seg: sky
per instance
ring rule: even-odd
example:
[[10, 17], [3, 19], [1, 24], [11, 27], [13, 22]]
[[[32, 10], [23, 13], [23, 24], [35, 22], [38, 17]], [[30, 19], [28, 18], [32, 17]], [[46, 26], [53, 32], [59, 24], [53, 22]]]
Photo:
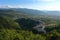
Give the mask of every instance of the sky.
[[44, 10], [60, 10], [60, 0], [0, 0], [0, 7], [7, 6], [13, 8], [27, 8], [31, 9]]

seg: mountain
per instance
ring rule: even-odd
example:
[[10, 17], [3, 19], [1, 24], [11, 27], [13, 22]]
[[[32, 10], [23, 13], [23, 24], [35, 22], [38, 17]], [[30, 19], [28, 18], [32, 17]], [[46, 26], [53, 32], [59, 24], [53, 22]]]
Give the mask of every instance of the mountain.
[[43, 15], [47, 14], [43, 12], [43, 11], [31, 9], [23, 8], [16, 8], [18, 9], [14, 9], [12, 10], [23, 12], [31, 14], [35, 14], [40, 15], [38, 14]]
[[[55, 14], [56, 16], [56, 12], [58, 14], [57, 17], [58, 16], [60, 12], [58, 10], [58, 12], [53, 11], [55, 12], [51, 11], [45, 11], [37, 10], [22, 8], [8, 8], [10, 9], [5, 8], [1, 8], [0, 11], [0, 40], [60, 40], [60, 19], [59, 21], [57, 20], [55, 20], [53, 19], [55, 18], [56, 19], [56, 18]], [[52, 18], [51, 20], [51, 16], [52, 17], [55, 17], [54, 18]]]
[[29, 14], [40, 15], [49, 15], [56, 16], [60, 16], [60, 11], [49, 11], [37, 10], [24, 8], [12, 8], [12, 10], [13, 10], [26, 13]]
[[49, 15], [51, 15], [60, 16], [60, 11], [43, 11]]
[[60, 11], [49, 11], [37, 10], [24, 8], [7, 8], [9, 9], [5, 8], [0, 8], [0, 15], [6, 15], [12, 17], [12, 16], [18, 18], [20, 18], [20, 16], [23, 17], [30, 17], [33, 18], [31, 17], [37, 18], [35, 17], [39, 18], [37, 17], [42, 17], [45, 18], [43, 17], [47, 18], [45, 17], [53, 18], [60, 18]]
[[[60, 11], [49, 11], [37, 10], [24, 8], [10, 8], [9, 6], [5, 6], [1, 8], [0, 6], [0, 10], [13, 10], [14, 11], [21, 12], [25, 13], [30, 14], [42, 15], [60, 15]], [[9, 9], [7, 9], [7, 8], [8, 8]]]
[[[32, 9], [22, 8], [12, 8], [6, 9], [2, 8], [4, 9], [0, 8], [0, 16], [5, 16], [18, 18], [23, 18], [23, 17], [32, 18], [34, 17], [35, 18], [42, 15], [46, 15], [47, 14], [42, 11]], [[20, 17], [20, 16], [21, 16], [22, 17]]]

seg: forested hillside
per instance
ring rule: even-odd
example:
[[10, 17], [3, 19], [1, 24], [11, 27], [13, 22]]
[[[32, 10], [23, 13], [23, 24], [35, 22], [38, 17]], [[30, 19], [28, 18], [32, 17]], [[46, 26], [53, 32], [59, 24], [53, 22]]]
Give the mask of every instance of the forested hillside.
[[[53, 15], [53, 18], [50, 18], [51, 16], [48, 15], [48, 18], [47, 15], [33, 15], [33, 14], [29, 14], [30, 13], [20, 12], [21, 11], [11, 10], [11, 9], [10, 10], [0, 10], [0, 40], [60, 40], [60, 19], [57, 20], [57, 18], [54, 17]], [[44, 34], [43, 30], [46, 31]], [[42, 13], [42, 12], [39, 12]], [[31, 10], [32, 11], [32, 10]], [[54, 18], [54, 19], [53, 18]]]

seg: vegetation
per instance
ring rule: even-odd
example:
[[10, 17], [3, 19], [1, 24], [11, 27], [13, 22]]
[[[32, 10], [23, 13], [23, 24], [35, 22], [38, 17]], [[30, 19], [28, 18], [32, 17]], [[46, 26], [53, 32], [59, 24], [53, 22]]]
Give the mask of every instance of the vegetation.
[[[18, 13], [11, 10], [6, 11], [4, 13], [1, 11], [0, 14], [2, 14], [2, 15], [0, 15], [0, 40], [60, 40], [60, 21], [59, 20], [54, 20], [49, 18], [42, 18], [42, 17], [40, 17], [38, 18], [38, 17], [34, 16], [31, 18], [31, 15], [29, 17], [24, 14], [24, 15], [23, 14], [22, 15], [21, 14], [19, 15]], [[45, 23], [46, 27], [45, 27], [46, 33], [41, 33], [36, 30], [33, 29], [33, 27], [40, 24], [40, 21], [43, 21]], [[51, 24], [55, 24], [55, 25], [51, 25]], [[10, 16], [9, 15], [12, 15], [12, 17]], [[17, 18], [17, 16], [20, 16]], [[16, 15], [17, 13], [18, 15]], [[16, 13], [14, 14], [14, 13]], [[6, 15], [8, 15], [6, 16]], [[2, 13], [3, 13], [3, 14]], [[12, 14], [13, 13], [13, 14]], [[16, 18], [15, 17], [16, 17]]]

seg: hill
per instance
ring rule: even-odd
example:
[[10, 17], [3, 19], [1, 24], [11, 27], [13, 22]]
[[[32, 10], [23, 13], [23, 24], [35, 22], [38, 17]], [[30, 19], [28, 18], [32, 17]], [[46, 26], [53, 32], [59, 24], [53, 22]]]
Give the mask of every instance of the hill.
[[[13, 8], [9, 8], [11, 9], [0, 9], [0, 40], [60, 40], [60, 17], [55, 15], [54, 12], [42, 11], [30, 9], [20, 8], [21, 9], [17, 8], [19, 9]], [[54, 13], [53, 14], [53, 15], [50, 14]], [[57, 13], [57, 12], [56, 11], [56, 13]], [[58, 13], [59, 15], [59, 12]]]

